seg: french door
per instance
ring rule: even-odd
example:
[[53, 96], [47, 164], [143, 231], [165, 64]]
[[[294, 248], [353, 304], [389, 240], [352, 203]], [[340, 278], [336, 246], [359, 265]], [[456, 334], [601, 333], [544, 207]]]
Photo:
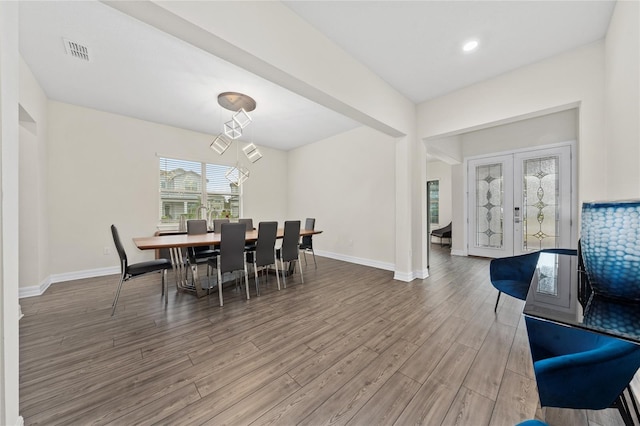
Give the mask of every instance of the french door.
[[571, 146], [567, 146], [539, 149], [470, 160], [467, 162], [468, 190], [468, 254], [487, 257], [503, 257], [521, 254], [546, 248], [571, 247], [572, 205], [572, 181]]

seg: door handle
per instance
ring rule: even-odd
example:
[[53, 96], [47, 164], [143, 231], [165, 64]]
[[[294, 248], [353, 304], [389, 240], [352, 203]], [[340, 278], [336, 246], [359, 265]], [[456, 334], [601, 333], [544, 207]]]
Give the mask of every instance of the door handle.
[[515, 207], [514, 210], [514, 223], [520, 223], [521, 220], [520, 215], [520, 209], [519, 207]]

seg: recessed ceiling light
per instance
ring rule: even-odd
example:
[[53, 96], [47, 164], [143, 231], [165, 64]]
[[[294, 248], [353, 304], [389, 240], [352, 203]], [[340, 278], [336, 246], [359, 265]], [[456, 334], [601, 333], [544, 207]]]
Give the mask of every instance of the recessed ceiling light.
[[479, 42], [476, 40], [470, 40], [464, 43], [462, 48], [464, 52], [471, 52], [477, 49]]

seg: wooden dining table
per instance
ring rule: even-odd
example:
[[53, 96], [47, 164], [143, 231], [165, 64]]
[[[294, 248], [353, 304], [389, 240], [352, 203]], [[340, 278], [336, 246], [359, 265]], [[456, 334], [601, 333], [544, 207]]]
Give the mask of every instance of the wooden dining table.
[[[196, 264], [189, 264], [184, 253], [184, 249], [188, 247], [207, 246], [212, 246], [219, 245], [221, 241], [221, 233], [209, 232], [205, 234], [189, 234], [181, 233], [132, 238], [137, 248], [141, 250], [151, 250], [168, 249], [170, 254], [170, 259], [175, 273], [177, 289], [196, 294], [198, 298], [204, 296], [208, 293], [202, 286], [198, 277]], [[246, 232], [245, 241], [249, 243], [257, 241], [258, 237], [258, 230], [251, 230]], [[314, 230], [300, 229], [300, 237], [315, 235], [323, 232], [319, 230]], [[193, 283], [189, 283], [187, 276], [187, 267], [192, 269]], [[280, 239], [284, 237], [284, 228], [278, 228], [277, 233], [277, 238]]]

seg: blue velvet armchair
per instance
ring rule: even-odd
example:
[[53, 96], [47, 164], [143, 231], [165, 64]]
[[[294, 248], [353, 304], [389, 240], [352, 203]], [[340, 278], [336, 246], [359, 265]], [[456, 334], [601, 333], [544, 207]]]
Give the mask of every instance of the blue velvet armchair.
[[626, 424], [632, 424], [629, 407], [624, 393], [640, 365], [640, 346], [629, 342], [579, 329], [569, 328], [527, 317], [525, 318], [541, 406], [597, 410], [609, 408], [618, 408]]

